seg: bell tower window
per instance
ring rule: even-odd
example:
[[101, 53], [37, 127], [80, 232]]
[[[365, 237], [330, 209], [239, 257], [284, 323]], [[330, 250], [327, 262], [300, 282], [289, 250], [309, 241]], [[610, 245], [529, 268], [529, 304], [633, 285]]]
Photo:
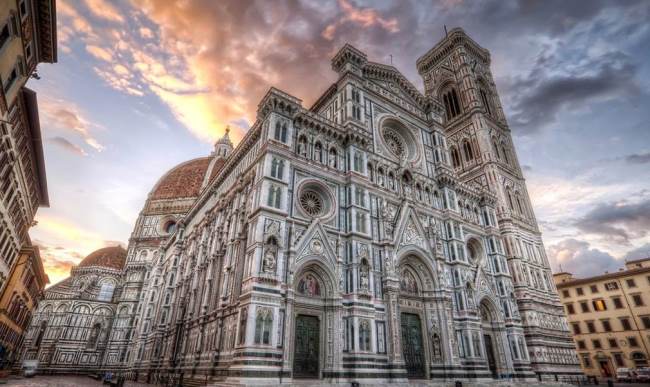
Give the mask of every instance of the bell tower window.
[[443, 93], [442, 98], [446, 111], [448, 119], [452, 119], [458, 116], [461, 112], [460, 105], [456, 89], [452, 88], [447, 91]]
[[453, 147], [451, 148], [451, 152], [452, 164], [454, 168], [456, 168], [460, 167], [461, 163], [460, 162], [460, 157], [458, 151], [455, 147]]
[[484, 105], [486, 113], [489, 115], [492, 115], [491, 108], [489, 101], [488, 96], [484, 89], [481, 89], [480, 92], [481, 97], [483, 105]]
[[472, 148], [470, 142], [466, 140], [466, 141], [463, 142], [463, 150], [465, 158], [468, 161], [470, 161], [474, 159]]

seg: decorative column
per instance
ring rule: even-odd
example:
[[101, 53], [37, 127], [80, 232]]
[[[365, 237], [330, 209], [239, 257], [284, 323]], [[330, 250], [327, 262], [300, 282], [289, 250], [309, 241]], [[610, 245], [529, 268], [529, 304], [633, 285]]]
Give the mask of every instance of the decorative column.
[[385, 262], [386, 276], [383, 281], [384, 293], [387, 304], [388, 336], [387, 342], [389, 349], [388, 353], [389, 365], [396, 371], [402, 371], [398, 374], [402, 377], [397, 377], [393, 374], [393, 380], [397, 382], [406, 382], [405, 364], [402, 353], [401, 342], [401, 335], [399, 309], [399, 281], [393, 268], [393, 264], [394, 260], [392, 251], [389, 252]]

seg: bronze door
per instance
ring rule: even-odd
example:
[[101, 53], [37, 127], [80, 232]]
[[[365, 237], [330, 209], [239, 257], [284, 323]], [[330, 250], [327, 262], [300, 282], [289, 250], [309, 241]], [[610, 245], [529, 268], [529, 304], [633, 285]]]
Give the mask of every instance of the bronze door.
[[488, 363], [488, 366], [493, 378], [497, 378], [497, 370], [495, 358], [493, 348], [491, 337], [490, 335], [484, 335], [484, 341], [486, 349], [486, 355]]
[[425, 375], [425, 368], [424, 349], [422, 339], [421, 325], [419, 316], [415, 314], [401, 313], [401, 326], [402, 346], [403, 356], [406, 364], [407, 376], [410, 378], [423, 378]]
[[319, 378], [319, 345], [320, 337], [319, 322], [318, 317], [302, 315], [298, 315], [296, 319], [294, 358], [293, 374], [295, 378]]

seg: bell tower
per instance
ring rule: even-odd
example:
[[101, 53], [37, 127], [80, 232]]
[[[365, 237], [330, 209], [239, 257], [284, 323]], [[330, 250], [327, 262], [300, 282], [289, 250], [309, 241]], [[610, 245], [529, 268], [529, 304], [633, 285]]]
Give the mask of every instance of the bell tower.
[[475, 42], [461, 28], [454, 28], [438, 43], [417, 61], [417, 68], [424, 81], [425, 94], [443, 104], [445, 112], [444, 128], [453, 169], [463, 182], [481, 186], [493, 192], [498, 198], [497, 212], [498, 224], [508, 261], [508, 267], [514, 288], [507, 290], [516, 300], [525, 332], [531, 365], [539, 377], [552, 380], [557, 376], [580, 374], [579, 364], [575, 355], [568, 358], [553, 356], [557, 348], [566, 349], [568, 353], [575, 354], [574, 347], [556, 290], [553, 285], [551, 272], [518, 159], [514, 147], [511, 134], [490, 69], [490, 53]]

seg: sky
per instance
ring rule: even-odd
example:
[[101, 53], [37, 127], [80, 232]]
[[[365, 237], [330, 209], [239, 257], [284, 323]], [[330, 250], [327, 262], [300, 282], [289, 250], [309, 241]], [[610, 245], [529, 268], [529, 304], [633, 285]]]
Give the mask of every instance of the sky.
[[150, 189], [165, 172], [180, 162], [210, 154], [214, 142], [230, 124], [232, 140], [239, 141], [255, 120], [256, 106], [270, 86], [275, 86], [301, 99], [307, 108], [336, 79], [329, 60], [347, 42], [364, 51], [373, 62], [392, 63], [421, 91], [423, 87], [414, 62], [444, 36], [444, 28], [462, 27], [472, 38], [491, 52], [493, 74], [501, 97], [552, 267], [583, 276], [618, 270], [626, 260], [650, 256], [650, 22], [650, 1], [460, 1], [273, 1], [57, 0], [58, 63], [39, 65], [40, 80], [31, 79], [27, 86], [37, 91], [44, 145], [51, 208], [39, 208], [36, 225], [31, 231], [32, 240], [38, 244], [52, 284], [66, 277], [71, 267], [96, 248], [126, 243]]

